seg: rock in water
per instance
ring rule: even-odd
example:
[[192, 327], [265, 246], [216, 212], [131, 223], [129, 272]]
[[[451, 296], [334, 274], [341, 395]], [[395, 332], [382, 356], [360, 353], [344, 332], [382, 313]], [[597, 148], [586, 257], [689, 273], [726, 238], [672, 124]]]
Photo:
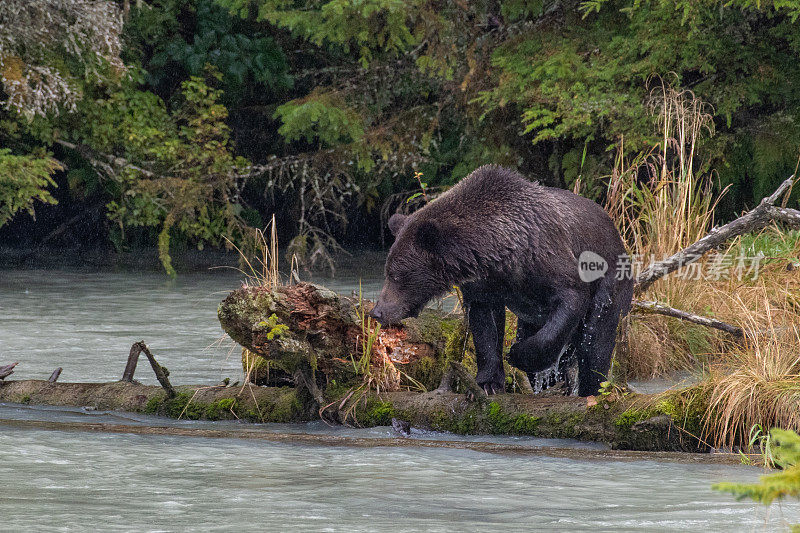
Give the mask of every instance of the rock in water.
[[411, 426], [409, 422], [396, 418], [392, 418], [391, 422], [393, 428], [400, 436], [405, 437], [410, 437], [411, 433]]

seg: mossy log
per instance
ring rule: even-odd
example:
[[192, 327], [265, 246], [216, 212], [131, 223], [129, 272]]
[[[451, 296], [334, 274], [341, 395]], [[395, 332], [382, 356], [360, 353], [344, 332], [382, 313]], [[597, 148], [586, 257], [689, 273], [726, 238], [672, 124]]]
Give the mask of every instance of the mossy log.
[[208, 420], [239, 419], [255, 422], [302, 422], [316, 419], [318, 415], [303, 392], [291, 387], [219, 386], [176, 386], [174, 397], [169, 397], [162, 387], [144, 385], [137, 382], [81, 383], [53, 382], [42, 380], [22, 380], [0, 382], [0, 402], [71, 407], [85, 407], [95, 410], [124, 411], [195, 420], [201, 419]]
[[[392, 418], [404, 419], [415, 428], [470, 434], [522, 435], [546, 438], [566, 438], [607, 443], [614, 449], [649, 451], [707, 451], [708, 447], [695, 437], [700, 432], [702, 405], [695, 396], [688, 400], [687, 391], [666, 398], [632, 395], [611, 396], [594, 401], [576, 397], [503, 394], [484, 400], [469, 401], [464, 394], [438, 391], [422, 393], [401, 392], [366, 393], [353, 404], [349, 419], [352, 424], [362, 426], [392, 425]], [[161, 387], [144, 385], [134, 382], [92, 383], [52, 383], [42, 380], [5, 381], [0, 384], [0, 402], [79, 407], [160, 415], [174, 418], [198, 420], [243, 420], [257, 422], [303, 422], [319, 419], [318, 410], [306, 392], [294, 387], [220, 386], [213, 387], [177, 386], [175, 398], [169, 398]]]
[[[372, 303], [344, 297], [318, 285], [302, 283], [271, 290], [264, 287], [244, 287], [233, 292], [219, 305], [218, 314], [223, 330], [248, 351], [243, 354], [244, 369], [256, 383], [270, 383], [265, 372], [277, 370], [279, 379], [294, 375], [298, 369], [312, 369], [321, 388], [348, 386], [361, 379], [367, 368], [378, 369], [373, 373], [380, 390], [395, 391], [421, 386], [428, 390], [438, 387], [449, 359], [456, 357], [461, 360], [466, 339], [461, 317], [426, 309], [418, 318], [404, 320], [402, 325], [382, 329], [374, 339], [370, 339], [370, 330], [362, 326], [362, 316], [371, 309]], [[366, 362], [363, 358], [365, 344], [371, 341], [372, 351]], [[269, 362], [269, 366], [252, 359], [253, 354]]]
[[[309, 387], [307, 379], [295, 379], [299, 387], [319, 390], [310, 394], [316, 401], [321, 416], [328, 420], [362, 426], [391, 425], [393, 418], [405, 420], [415, 427], [463, 433], [515, 434], [605, 442], [619, 449], [700, 451], [708, 449], [696, 436], [700, 434], [703, 411], [695, 409], [690, 413], [680, 405], [700, 405], [700, 402], [658, 399], [615, 392], [607, 393], [598, 400], [557, 395], [505, 394], [489, 397], [479, 394], [459, 394], [444, 386], [448, 380], [461, 381], [460, 392], [475, 391], [468, 382], [471, 378], [461, 363], [470, 366], [470, 355], [461, 319], [428, 310], [418, 318], [404, 320], [402, 325], [384, 330], [375, 342], [371, 370], [355, 370], [354, 361], [362, 357], [361, 320], [370, 303], [342, 297], [323, 287], [309, 284], [299, 284], [270, 291], [262, 287], [245, 287], [233, 292], [220, 304], [218, 312], [223, 329], [249, 352], [248, 357], [262, 357], [291, 374], [305, 367], [317, 370], [316, 380]], [[388, 365], [397, 370], [389, 376], [397, 379], [376, 381], [370, 373], [384, 372]]]

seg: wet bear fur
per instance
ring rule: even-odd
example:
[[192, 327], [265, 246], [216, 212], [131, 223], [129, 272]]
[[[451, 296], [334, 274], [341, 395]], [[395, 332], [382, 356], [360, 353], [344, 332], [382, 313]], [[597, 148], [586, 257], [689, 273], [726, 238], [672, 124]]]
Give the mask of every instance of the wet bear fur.
[[[505, 390], [505, 376], [502, 359], [506, 307], [518, 316], [517, 338], [508, 355], [509, 363], [531, 375], [553, 366], [566, 351], [577, 359], [579, 396], [595, 394], [609, 370], [618, 322], [630, 310], [633, 288], [631, 276], [616, 276], [618, 259], [627, 255], [618, 231], [606, 212], [594, 202], [565, 190], [547, 187], [530, 181], [516, 171], [497, 166], [482, 166], [426, 206], [411, 215], [394, 214], [388, 224], [396, 238], [385, 263], [385, 282], [372, 315], [384, 325], [417, 315], [431, 299], [447, 293], [454, 285], [461, 288], [477, 356], [477, 381], [490, 395]], [[609, 266], [604, 275], [592, 282], [582, 282], [579, 272], [578, 257], [585, 251], [597, 253]]]

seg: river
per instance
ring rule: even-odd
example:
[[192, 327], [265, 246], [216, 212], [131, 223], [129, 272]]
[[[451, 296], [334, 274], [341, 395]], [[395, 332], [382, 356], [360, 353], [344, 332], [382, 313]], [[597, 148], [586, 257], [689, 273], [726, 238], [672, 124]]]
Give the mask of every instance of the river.
[[[7, 531], [162, 531], [293, 530], [316, 531], [468, 531], [499, 527], [507, 531], [772, 531], [800, 521], [800, 506], [793, 503], [766, 509], [709, 490], [711, 483], [724, 480], [755, 481], [762, 470], [741, 466], [642, 461], [600, 461], [477, 451], [473, 449], [381, 446], [326, 446], [246, 439], [91, 432], [63, 428], [66, 422], [98, 421], [128, 424], [244, 428], [238, 424], [171, 421], [133, 415], [0, 405], [0, 530]], [[56, 366], [63, 367], [62, 381], [106, 381], [120, 378], [131, 343], [143, 339], [162, 363], [170, 369], [173, 383], [213, 384], [223, 378], [242, 379], [239, 351], [222, 337], [216, 318], [216, 303], [240, 283], [241, 275], [226, 269], [183, 274], [173, 282], [158, 271], [86, 272], [77, 270], [0, 270], [0, 364], [20, 360], [14, 379], [46, 379]], [[363, 295], [375, 297], [381, 285], [380, 264], [364, 260], [336, 280], [317, 280], [347, 294], [361, 283]], [[359, 430], [310, 425], [264, 427], [264, 431], [336, 434], [357, 438], [394, 437], [390, 427]], [[569, 442], [553, 443], [535, 439], [482, 437], [478, 440], [536, 446], [587, 446]], [[145, 383], [156, 383], [144, 366], [136, 377]], [[437, 434], [424, 437], [462, 441], [466, 438]], [[45, 425], [25, 426], [32, 421], [43, 421]]]

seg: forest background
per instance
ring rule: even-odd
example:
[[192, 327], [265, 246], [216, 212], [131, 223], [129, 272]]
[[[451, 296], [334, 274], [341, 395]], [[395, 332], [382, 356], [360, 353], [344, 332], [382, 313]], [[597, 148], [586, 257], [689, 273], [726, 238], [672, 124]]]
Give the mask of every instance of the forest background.
[[[800, 141], [800, 0], [603, 0], [587, 1], [349, 0], [3, 0], [0, 9], [0, 245], [14, 249], [61, 248], [123, 251], [157, 249], [165, 271], [174, 275], [171, 256], [176, 250], [244, 244], [275, 215], [283, 244], [307, 266], [330, 268], [339, 248], [382, 246], [386, 213], [414, 208], [421, 182], [431, 194], [453, 184], [481, 164], [496, 163], [514, 167], [548, 185], [575, 189], [603, 203], [615, 165], [650, 154], [661, 138], [652, 102], [666, 90], [692, 90], [693, 100], [713, 117], [691, 148], [694, 173], [710, 176], [716, 193], [726, 189], [715, 215], [728, 220], [774, 190], [795, 169]], [[648, 165], [640, 166], [638, 180], [650, 180]]]

